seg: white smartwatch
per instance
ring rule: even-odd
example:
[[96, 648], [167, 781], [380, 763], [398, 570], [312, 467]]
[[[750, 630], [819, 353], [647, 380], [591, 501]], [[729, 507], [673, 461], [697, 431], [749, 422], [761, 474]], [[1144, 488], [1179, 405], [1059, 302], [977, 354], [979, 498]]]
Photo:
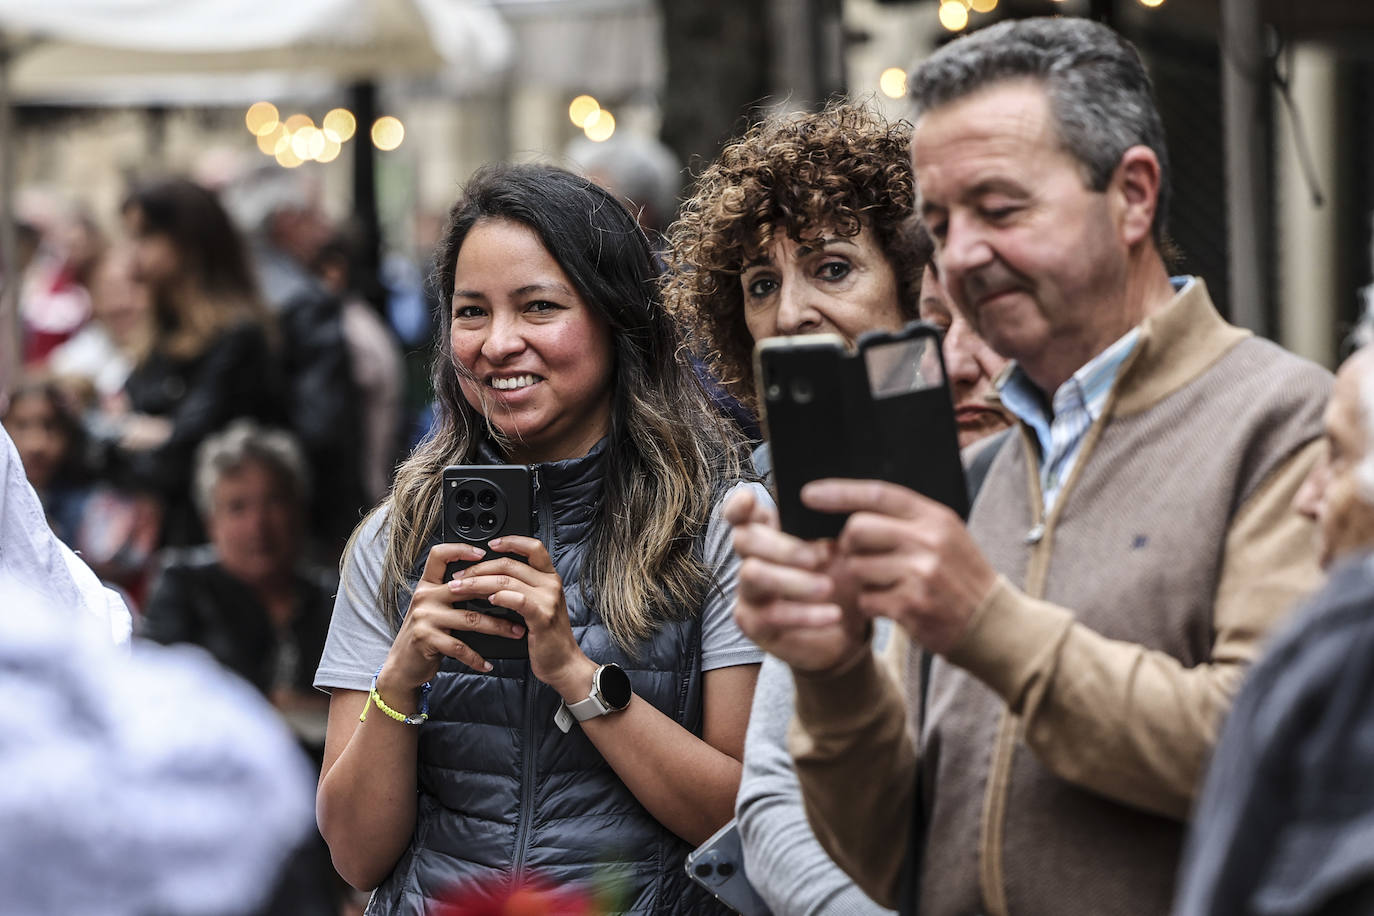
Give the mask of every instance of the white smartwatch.
[[570, 704], [561, 702], [555, 714], [554, 721], [563, 733], [569, 732], [575, 720], [579, 722], [620, 711], [628, 707], [632, 694], [632, 688], [627, 674], [617, 664], [609, 663], [600, 666], [594, 673], [591, 691], [586, 699]]

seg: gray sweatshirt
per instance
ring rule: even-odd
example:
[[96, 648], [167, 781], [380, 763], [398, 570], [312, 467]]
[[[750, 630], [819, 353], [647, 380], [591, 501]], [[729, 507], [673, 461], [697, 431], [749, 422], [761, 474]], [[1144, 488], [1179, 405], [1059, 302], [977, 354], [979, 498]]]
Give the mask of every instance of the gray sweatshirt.
[[[786, 738], [794, 707], [793, 678], [787, 665], [771, 655], [763, 663], [755, 690], [747, 735], [742, 777], [736, 808], [745, 861], [745, 871], [758, 892], [776, 916], [876, 916], [894, 913], [878, 905], [859, 890], [822, 849], [808, 823]], [[889, 621], [879, 619], [874, 644], [880, 646], [887, 640]]]

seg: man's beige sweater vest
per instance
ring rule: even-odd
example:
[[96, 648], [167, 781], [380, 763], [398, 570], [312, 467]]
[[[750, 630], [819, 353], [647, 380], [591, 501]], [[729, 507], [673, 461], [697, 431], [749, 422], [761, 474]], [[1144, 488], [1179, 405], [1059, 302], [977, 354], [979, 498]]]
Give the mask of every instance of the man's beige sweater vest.
[[[798, 678], [797, 768], [821, 839], [872, 895], [892, 903], [902, 855], [876, 853], [876, 830], [900, 851], [915, 760], [908, 735], [919, 729], [929, 824], [922, 879], [921, 916], [968, 914], [1163, 914], [1169, 911], [1186, 815], [1221, 716], [1267, 631], [1318, 579], [1311, 528], [1288, 504], [1315, 455], [1330, 373], [1220, 320], [1199, 280], [1148, 321], [1048, 518], [1042, 518], [1034, 436], [1027, 430], [1001, 450], [990, 469], [968, 527], [1001, 577], [955, 650], [934, 662], [925, 724], [918, 723], [916, 663], [911, 651], [898, 693], [867, 660], [834, 679]], [[841, 721], [846, 706], [869, 703], [863, 729]], [[893, 704], [905, 702], [907, 734], [893, 722]]]

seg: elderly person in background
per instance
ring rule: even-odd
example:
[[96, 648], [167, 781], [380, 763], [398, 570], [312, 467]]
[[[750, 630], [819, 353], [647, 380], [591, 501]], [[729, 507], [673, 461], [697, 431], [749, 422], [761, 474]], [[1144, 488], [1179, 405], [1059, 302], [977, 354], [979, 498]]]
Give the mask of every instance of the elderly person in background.
[[201, 645], [223, 664], [252, 683], [271, 699], [307, 747], [317, 753], [322, 749], [328, 698], [310, 687], [329, 625], [335, 587], [333, 577], [301, 564], [303, 509], [309, 491], [303, 458], [290, 435], [241, 421], [208, 440], [197, 455], [194, 492], [210, 538], [209, 546], [171, 552], [151, 592], [140, 635], [161, 643], [187, 642]]
[[[992, 399], [992, 379], [1005, 364], [947, 303], [930, 258], [930, 240], [912, 219], [913, 185], [908, 152], [909, 124], [890, 124], [866, 106], [845, 104], [818, 113], [770, 118], [730, 145], [702, 175], [671, 235], [674, 264], [668, 287], [669, 305], [717, 356], [716, 368], [738, 397], [756, 406], [750, 350], [757, 339], [776, 335], [836, 332], [851, 342], [867, 330], [891, 330], [918, 316], [945, 329], [944, 354], [959, 424], [960, 445], [967, 446], [1009, 425], [1009, 418]], [[737, 809], [748, 877], [775, 913], [882, 913], [823, 852], [807, 824], [784, 735], [792, 713], [792, 678], [788, 667], [776, 658], [765, 661], [755, 693]], [[768, 463], [766, 445], [755, 457], [761, 471]]]
[[1308, 476], [1294, 501], [1297, 510], [1315, 522], [1323, 566], [1332, 572], [1326, 586], [1273, 642], [1243, 687], [1221, 736], [1194, 819], [1176, 911], [1181, 916], [1225, 916], [1255, 913], [1350, 914], [1374, 912], [1374, 712], [1374, 530], [1374, 348], [1365, 345], [1340, 367], [1324, 419], [1327, 454]]
[[656, 139], [629, 132], [618, 132], [609, 140], [600, 143], [580, 136], [568, 145], [566, 155], [589, 178], [624, 200], [650, 238], [656, 250], [661, 249], [663, 233], [676, 214], [678, 195], [682, 185], [682, 166], [668, 147]]

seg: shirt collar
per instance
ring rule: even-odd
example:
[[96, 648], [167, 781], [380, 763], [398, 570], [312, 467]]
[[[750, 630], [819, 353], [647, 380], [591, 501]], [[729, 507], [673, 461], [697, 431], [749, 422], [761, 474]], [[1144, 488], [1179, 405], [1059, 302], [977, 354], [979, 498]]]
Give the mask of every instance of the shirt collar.
[[[1081, 402], [1095, 423], [1105, 407], [1106, 396], [1127, 356], [1132, 352], [1139, 336], [1139, 327], [1134, 327], [1124, 335], [1080, 368], [1055, 391], [1052, 402], [1055, 407], [1062, 407], [1066, 403]], [[1000, 391], [1002, 403], [1019, 419], [1036, 430], [1043, 443], [1049, 440], [1049, 426], [1053, 416], [1047, 409], [1041, 392], [1019, 366], [1015, 365], [1004, 377]]]
[[[1126, 358], [1132, 352], [1140, 334], [1137, 325], [1075, 372], [1054, 394], [1053, 403], [1069, 399], [1081, 399], [1095, 423], [1105, 406], [1106, 395]], [[1002, 374], [997, 384], [999, 396], [1004, 406], [1017, 418], [1034, 429], [1043, 447], [1050, 441], [1049, 427], [1053, 416], [1047, 409], [1043, 394], [1016, 363], [1012, 363]], [[1189, 275], [1170, 276], [1170, 283], [1176, 295], [1180, 295], [1196, 283], [1196, 277]]]

